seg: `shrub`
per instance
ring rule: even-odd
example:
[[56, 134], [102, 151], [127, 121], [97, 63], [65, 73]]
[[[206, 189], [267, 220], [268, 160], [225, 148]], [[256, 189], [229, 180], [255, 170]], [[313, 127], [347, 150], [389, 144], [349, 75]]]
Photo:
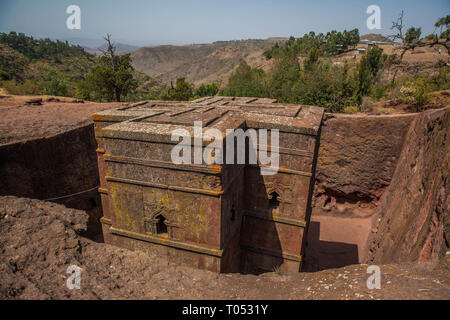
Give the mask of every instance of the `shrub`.
[[20, 95], [38, 95], [42, 94], [43, 86], [42, 81], [39, 81], [34, 79], [32, 80], [27, 80], [23, 82], [19, 82], [15, 80], [11, 80], [2, 82], [2, 85], [9, 94]]
[[64, 74], [53, 69], [49, 68], [48, 71], [47, 77], [47, 81], [45, 82], [45, 86], [43, 90], [43, 94], [61, 96], [67, 96], [69, 91], [70, 86]]
[[414, 87], [413, 94], [412, 94], [415, 100], [415, 103], [417, 110], [424, 105], [429, 101], [430, 97], [428, 93], [429, 92], [428, 85], [428, 80], [425, 78], [419, 78], [416, 82]]
[[343, 112], [349, 114], [355, 114], [359, 112], [360, 112], [360, 107], [356, 105], [356, 106], [354, 105], [352, 106], [350, 106], [344, 107]]

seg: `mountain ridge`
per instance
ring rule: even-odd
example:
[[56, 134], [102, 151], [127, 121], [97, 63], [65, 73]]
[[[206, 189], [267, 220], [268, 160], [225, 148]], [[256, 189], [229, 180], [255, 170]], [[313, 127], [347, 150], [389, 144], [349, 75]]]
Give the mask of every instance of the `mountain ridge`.
[[208, 44], [193, 44], [181, 46], [169, 45], [146, 47], [142, 47], [132, 53], [133, 66], [138, 70], [147, 74], [165, 83], [173, 82], [179, 77], [184, 77], [189, 81], [197, 85], [202, 83], [219, 82], [225, 82], [231, 73], [238, 64], [240, 59], [244, 59], [253, 67], [261, 67], [264, 69], [266, 64], [270, 64], [270, 62], [265, 60], [262, 54], [266, 50], [271, 48], [276, 42], [280, 42], [286, 40], [283, 38], [271, 38], [267, 39], [259, 39], [218, 41]]
[[[257, 67], [266, 71], [271, 68], [273, 61], [265, 59], [263, 55], [264, 51], [268, 50], [276, 43], [281, 43], [287, 41], [289, 37], [273, 37], [265, 39], [257, 39], [218, 41], [205, 44], [171, 45], [147, 46], [141, 47], [131, 54], [134, 68], [168, 85], [172, 82], [174, 83], [178, 77], [185, 77], [187, 81], [191, 82], [197, 85], [215, 82], [226, 84], [229, 77], [238, 65], [240, 60], [243, 59], [253, 68]], [[379, 34], [368, 34], [361, 36], [361, 39], [367, 39], [373, 41], [388, 41], [387, 38]]]

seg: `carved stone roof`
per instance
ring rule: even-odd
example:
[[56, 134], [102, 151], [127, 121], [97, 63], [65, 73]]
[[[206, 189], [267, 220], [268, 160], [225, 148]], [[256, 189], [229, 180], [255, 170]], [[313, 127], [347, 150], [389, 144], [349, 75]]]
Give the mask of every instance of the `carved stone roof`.
[[212, 128], [219, 129], [225, 135], [227, 129], [245, 128], [266, 129], [277, 129], [283, 132], [287, 132], [311, 135], [317, 135], [323, 115], [324, 109], [319, 107], [312, 106], [276, 103], [277, 100], [256, 98], [208, 97], [189, 102], [150, 101], [137, 103], [116, 109], [96, 113], [93, 117], [94, 121], [119, 122], [103, 129], [103, 136], [107, 138], [117, 138], [172, 143], [171, 134], [175, 129], [184, 128], [193, 136], [194, 121], [201, 121], [204, 129]]

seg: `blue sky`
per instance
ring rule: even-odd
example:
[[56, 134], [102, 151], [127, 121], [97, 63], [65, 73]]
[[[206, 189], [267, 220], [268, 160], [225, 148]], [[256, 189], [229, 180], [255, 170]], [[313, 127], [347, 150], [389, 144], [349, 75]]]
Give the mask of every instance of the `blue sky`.
[[[316, 32], [326, 32], [334, 29], [340, 31], [347, 29], [359, 28], [361, 34], [373, 32], [366, 27], [367, 14], [366, 10], [369, 5], [375, 4], [381, 7], [382, 30], [374, 30], [382, 34], [390, 34], [391, 22], [401, 10], [405, 10], [405, 22], [407, 26], [421, 26], [426, 35], [434, 31], [433, 25], [438, 18], [450, 14], [450, 0], [429, 0], [425, 1], [407, 0], [386, 1], [376, 0], [315, 0], [311, 1], [289, 0], [268, 1], [262, 0], [129, 0], [0, 0], [0, 32], [16, 31], [39, 37], [49, 37], [55, 39], [83, 38], [92, 39], [100, 39], [107, 33], [111, 33], [115, 41], [138, 45], [207, 43], [219, 40], [224, 40], [277, 37], [300, 36], [312, 30]], [[68, 16], [66, 9], [71, 3], [81, 7], [81, 30], [68, 30], [65, 23]]]

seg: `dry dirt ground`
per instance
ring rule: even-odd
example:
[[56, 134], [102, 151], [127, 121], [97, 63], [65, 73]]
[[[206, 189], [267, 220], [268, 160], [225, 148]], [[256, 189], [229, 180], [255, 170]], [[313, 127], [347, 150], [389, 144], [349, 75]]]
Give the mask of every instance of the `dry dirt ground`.
[[[423, 66], [428, 64], [431, 65], [436, 63], [441, 60], [441, 61], [448, 62], [450, 57], [448, 53], [443, 46], [437, 46], [435, 47], [428, 47], [416, 48], [414, 51], [410, 50], [405, 53], [402, 61], [405, 63], [414, 64], [420, 64]], [[333, 59], [333, 62], [342, 62], [346, 60], [353, 59], [353, 56], [358, 61], [364, 56], [356, 51], [357, 50], [353, 50], [340, 55]], [[402, 47], [398, 46], [394, 46], [389, 44], [383, 44], [378, 46], [383, 50], [383, 53], [389, 55], [396, 54], [399, 56], [402, 52]], [[369, 49], [368, 45], [360, 43], [355, 47], [360, 48]]]
[[[0, 197], [0, 299], [273, 299], [450, 299], [450, 259], [436, 263], [393, 265], [381, 266], [381, 289], [369, 290], [365, 284], [368, 277], [366, 264], [312, 273], [289, 275], [270, 273], [259, 276], [234, 274], [219, 274], [170, 264], [161, 259], [152, 258], [144, 254], [90, 241], [83, 237], [88, 217], [83, 211], [68, 209], [58, 204], [13, 197]], [[74, 264], [81, 268], [81, 290], [69, 290], [66, 285], [69, 275], [66, 268]]]
[[367, 106], [363, 106], [364, 110], [364, 114], [376, 115], [397, 114], [413, 113], [420, 112], [431, 109], [438, 109], [450, 106], [450, 89], [446, 90], [436, 91], [430, 93], [428, 102], [425, 105], [418, 107], [404, 103], [399, 104], [392, 100], [388, 100], [372, 101], [368, 100]]
[[[122, 103], [95, 103], [91, 102], [79, 103], [71, 103], [75, 99], [59, 97], [60, 102], [44, 102], [50, 96], [21, 96], [3, 95], [0, 90], [0, 144], [27, 140], [49, 136], [71, 130], [92, 122], [91, 116], [96, 112], [119, 107]], [[43, 98], [43, 105], [26, 105], [25, 102], [32, 98]]]

